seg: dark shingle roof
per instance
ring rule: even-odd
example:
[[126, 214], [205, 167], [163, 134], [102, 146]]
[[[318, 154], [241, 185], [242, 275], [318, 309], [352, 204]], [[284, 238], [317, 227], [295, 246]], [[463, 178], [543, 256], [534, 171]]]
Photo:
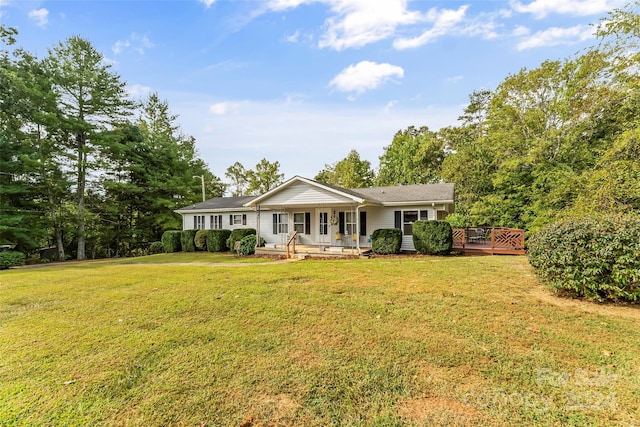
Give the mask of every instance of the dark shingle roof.
[[256, 197], [257, 196], [240, 196], [238, 197], [219, 197], [179, 209], [178, 211], [203, 210], [235, 209], [243, 210], [246, 209], [243, 205]]

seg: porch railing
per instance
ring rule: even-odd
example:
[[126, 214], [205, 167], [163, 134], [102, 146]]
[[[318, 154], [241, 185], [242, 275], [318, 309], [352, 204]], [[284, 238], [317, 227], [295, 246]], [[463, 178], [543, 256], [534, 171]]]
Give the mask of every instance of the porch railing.
[[[492, 228], [488, 234], [483, 232], [481, 236], [477, 234], [477, 229], [471, 229], [470, 233], [466, 229], [460, 228], [455, 228], [452, 230], [453, 244], [453, 249], [460, 249], [466, 253], [506, 254], [510, 254], [525, 255], [525, 231], [520, 229], [502, 228]], [[488, 241], [490, 236], [490, 242]]]
[[293, 231], [289, 236], [286, 245], [286, 257], [287, 259], [292, 257], [295, 252], [295, 248], [296, 238], [298, 233], [297, 231]]

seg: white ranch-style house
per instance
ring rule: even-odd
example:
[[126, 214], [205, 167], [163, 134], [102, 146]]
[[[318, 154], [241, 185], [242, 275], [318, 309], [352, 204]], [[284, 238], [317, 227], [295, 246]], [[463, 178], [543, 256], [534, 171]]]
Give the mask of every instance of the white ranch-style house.
[[370, 237], [374, 230], [384, 228], [400, 228], [403, 232], [402, 251], [413, 251], [412, 224], [419, 220], [441, 220], [454, 211], [454, 184], [447, 183], [348, 189], [325, 184], [306, 178], [295, 176], [277, 187], [260, 196], [218, 197], [176, 210], [183, 217], [183, 229], [221, 229], [254, 228], [259, 236], [265, 239], [268, 248], [283, 247], [293, 231], [297, 232], [296, 243], [315, 246], [319, 248], [346, 247], [354, 248], [358, 252], [371, 246]]

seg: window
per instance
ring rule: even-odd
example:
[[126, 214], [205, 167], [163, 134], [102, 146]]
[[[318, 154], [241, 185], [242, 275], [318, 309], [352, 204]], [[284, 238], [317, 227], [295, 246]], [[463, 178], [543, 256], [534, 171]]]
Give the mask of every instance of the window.
[[356, 233], [357, 232], [356, 225], [356, 217], [355, 212], [345, 212], [345, 232], [347, 235], [351, 235]]
[[205, 216], [203, 215], [196, 215], [194, 218], [194, 229], [204, 229], [205, 227]]
[[283, 213], [277, 214], [273, 213], [273, 234], [288, 233], [288, 213]]
[[210, 228], [213, 229], [222, 229], [222, 215], [212, 215], [210, 218]]
[[327, 235], [328, 233], [328, 213], [326, 212], [320, 212], [319, 215], [319, 234], [322, 235]]
[[299, 234], [304, 234], [305, 230], [305, 214], [303, 213], [295, 213], [293, 214], [294, 230]]
[[229, 216], [229, 225], [246, 225], [246, 214], [232, 214], [230, 215]]
[[410, 211], [404, 211], [403, 214], [403, 234], [406, 235], [412, 235], [412, 231], [413, 223], [418, 220], [418, 211], [416, 210], [412, 210]]

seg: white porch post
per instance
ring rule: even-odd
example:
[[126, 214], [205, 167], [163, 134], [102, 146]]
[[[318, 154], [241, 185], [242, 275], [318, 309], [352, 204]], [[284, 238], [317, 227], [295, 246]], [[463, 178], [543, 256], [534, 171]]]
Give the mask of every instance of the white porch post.
[[256, 216], [257, 220], [256, 225], [256, 247], [258, 247], [260, 243], [260, 220], [261, 222], [260, 215], [260, 205], [257, 205], [256, 208], [257, 215]]
[[356, 247], [359, 255], [361, 255], [360, 244], [360, 219], [359, 210], [361, 206], [359, 205], [357, 206], [356, 207], [356, 214], [355, 212], [356, 218], [356, 228], [355, 232], [356, 238]]

